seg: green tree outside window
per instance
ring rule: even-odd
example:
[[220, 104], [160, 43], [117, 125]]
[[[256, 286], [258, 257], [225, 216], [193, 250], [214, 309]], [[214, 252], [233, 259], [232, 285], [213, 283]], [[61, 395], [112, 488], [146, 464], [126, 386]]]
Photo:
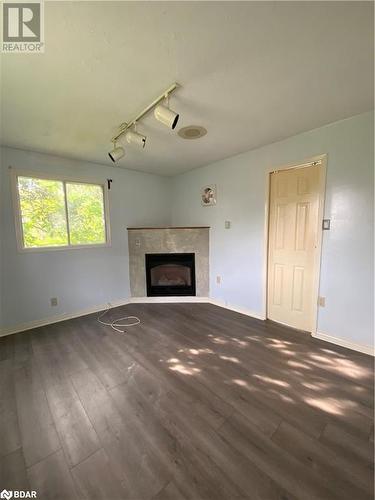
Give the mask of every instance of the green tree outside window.
[[24, 247], [29, 248], [102, 244], [106, 244], [106, 230], [104, 206], [104, 197], [103, 186], [95, 184], [76, 183], [62, 181], [19, 176], [17, 185], [19, 194], [21, 219]]

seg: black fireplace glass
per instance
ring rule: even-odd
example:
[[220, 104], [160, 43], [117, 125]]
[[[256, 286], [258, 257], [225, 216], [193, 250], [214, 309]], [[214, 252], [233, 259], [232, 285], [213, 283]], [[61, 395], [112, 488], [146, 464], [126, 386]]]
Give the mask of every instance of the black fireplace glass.
[[162, 254], [146, 254], [146, 272], [147, 296], [195, 296], [196, 292], [195, 281], [195, 257], [194, 253], [166, 253]]

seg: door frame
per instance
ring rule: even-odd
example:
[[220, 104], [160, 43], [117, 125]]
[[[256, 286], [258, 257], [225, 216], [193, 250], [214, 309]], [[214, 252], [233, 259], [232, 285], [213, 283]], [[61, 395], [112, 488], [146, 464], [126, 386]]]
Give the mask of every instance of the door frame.
[[312, 166], [318, 162], [320, 163], [321, 173], [319, 181], [319, 199], [317, 228], [317, 245], [314, 260], [313, 302], [313, 321], [311, 327], [311, 336], [317, 333], [318, 314], [318, 303], [320, 283], [320, 277], [323, 233], [322, 225], [324, 213], [326, 186], [327, 154], [322, 154], [307, 159], [301, 162], [288, 164], [277, 167], [271, 167], [267, 169], [266, 176], [265, 211], [264, 249], [263, 289], [263, 309], [264, 319], [268, 319], [268, 272], [269, 250], [269, 228], [270, 206], [270, 184], [271, 174], [284, 170], [298, 169]]

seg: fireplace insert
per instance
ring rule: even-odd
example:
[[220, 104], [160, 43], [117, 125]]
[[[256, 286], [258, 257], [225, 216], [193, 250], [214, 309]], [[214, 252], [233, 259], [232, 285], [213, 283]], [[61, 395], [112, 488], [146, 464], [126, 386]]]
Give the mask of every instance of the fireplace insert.
[[146, 264], [146, 272], [147, 296], [196, 296], [195, 273], [195, 257], [194, 253], [167, 253], [165, 254], [145, 254]]

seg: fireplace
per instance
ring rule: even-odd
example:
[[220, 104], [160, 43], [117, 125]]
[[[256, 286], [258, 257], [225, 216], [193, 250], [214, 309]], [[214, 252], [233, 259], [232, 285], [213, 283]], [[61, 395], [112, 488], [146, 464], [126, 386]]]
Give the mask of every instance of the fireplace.
[[147, 296], [196, 296], [195, 271], [195, 253], [167, 253], [165, 254], [145, 254], [146, 264], [146, 274]]

